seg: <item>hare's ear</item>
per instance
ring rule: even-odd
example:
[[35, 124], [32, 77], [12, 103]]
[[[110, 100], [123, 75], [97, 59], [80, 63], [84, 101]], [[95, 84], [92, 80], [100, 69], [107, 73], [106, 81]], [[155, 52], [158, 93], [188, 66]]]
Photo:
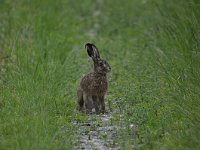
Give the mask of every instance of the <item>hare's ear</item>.
[[87, 50], [88, 54], [91, 58], [96, 59], [100, 58], [100, 55], [98, 50], [96, 46], [95, 45], [90, 43], [86, 43], [85, 46], [85, 47]]

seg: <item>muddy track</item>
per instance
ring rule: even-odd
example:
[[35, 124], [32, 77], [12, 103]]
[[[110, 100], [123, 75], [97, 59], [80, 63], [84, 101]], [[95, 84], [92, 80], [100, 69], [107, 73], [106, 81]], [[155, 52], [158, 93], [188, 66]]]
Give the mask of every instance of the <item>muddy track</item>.
[[[117, 143], [122, 140], [120, 140], [122, 135], [121, 136], [121, 131], [127, 131], [127, 128], [129, 128], [129, 135], [130, 136], [126, 137], [129, 141], [136, 141], [138, 137], [136, 131], [136, 126], [133, 124], [129, 124], [128, 127], [117, 124], [113, 121], [113, 117], [111, 112], [106, 114], [96, 115], [88, 115], [88, 120], [83, 123], [75, 123], [78, 127], [76, 141], [73, 142], [74, 148], [72, 149], [77, 150], [116, 150], [120, 149], [120, 144], [122, 143]], [[133, 144], [129, 143], [129, 149], [133, 149], [137, 147], [141, 147], [141, 145], [135, 145], [135, 142], [131, 142]], [[122, 116], [120, 120], [124, 121]]]
[[87, 122], [78, 125], [80, 126], [80, 127], [77, 132], [79, 132], [76, 134], [80, 137], [76, 138], [78, 139], [74, 144], [74, 150], [84, 150], [82, 149], [89, 150], [97, 149], [102, 150], [118, 150], [119, 148], [118, 142], [117, 144], [114, 139], [118, 135], [118, 131], [116, 130], [120, 129], [116, 126], [112, 125], [112, 120], [111, 122], [112, 116], [109, 112], [108, 114], [100, 115], [89, 115], [88, 118]]

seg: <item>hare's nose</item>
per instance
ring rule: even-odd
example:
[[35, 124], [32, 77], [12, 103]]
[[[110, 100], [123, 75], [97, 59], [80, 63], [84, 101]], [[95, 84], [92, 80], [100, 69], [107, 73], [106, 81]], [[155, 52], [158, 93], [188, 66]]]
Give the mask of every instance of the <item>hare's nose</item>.
[[111, 71], [111, 67], [108, 67], [108, 71], [110, 72]]

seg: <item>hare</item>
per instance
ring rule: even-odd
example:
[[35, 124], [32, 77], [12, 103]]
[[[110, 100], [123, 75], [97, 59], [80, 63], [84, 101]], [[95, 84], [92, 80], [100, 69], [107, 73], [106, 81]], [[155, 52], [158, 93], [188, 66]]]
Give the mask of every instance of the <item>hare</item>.
[[105, 113], [105, 104], [104, 99], [105, 101], [105, 95], [107, 91], [108, 85], [107, 76], [106, 78], [107, 73], [111, 71], [111, 68], [109, 64], [105, 60], [101, 59], [99, 52], [97, 48], [94, 44], [88, 43], [87, 44], [86, 42], [85, 47], [89, 56], [90, 57], [91, 57], [94, 63], [94, 67], [93, 71], [84, 76], [81, 80], [80, 85], [77, 92], [78, 98], [78, 102], [81, 111], [86, 111], [86, 113], [92, 113], [93, 109], [95, 109], [95, 111], [97, 114], [101, 113]]

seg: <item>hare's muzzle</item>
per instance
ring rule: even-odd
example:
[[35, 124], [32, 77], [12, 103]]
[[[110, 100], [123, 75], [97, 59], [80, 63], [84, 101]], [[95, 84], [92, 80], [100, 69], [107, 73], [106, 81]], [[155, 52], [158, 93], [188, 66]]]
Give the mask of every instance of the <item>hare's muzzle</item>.
[[109, 66], [107, 66], [107, 71], [108, 73], [111, 72], [111, 67]]

